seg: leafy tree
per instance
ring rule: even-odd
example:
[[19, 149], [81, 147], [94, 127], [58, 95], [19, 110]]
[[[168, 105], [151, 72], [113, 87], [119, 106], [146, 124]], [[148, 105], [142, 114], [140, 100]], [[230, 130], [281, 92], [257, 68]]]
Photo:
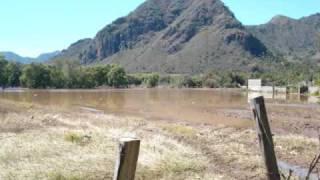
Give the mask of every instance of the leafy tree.
[[65, 87], [66, 86], [69, 88], [79, 88], [82, 86], [80, 85], [81, 79], [81, 73], [80, 69], [75, 69], [71, 68], [69, 69], [68, 70], [66, 83]]
[[109, 73], [108, 72], [108, 77], [109, 85], [113, 87], [119, 88], [120, 87], [126, 87], [128, 83], [127, 77], [125, 72], [123, 68], [117, 65], [113, 65]]
[[0, 55], [0, 87], [5, 88], [5, 87], [7, 83], [7, 78], [6, 67], [8, 62], [6, 61], [4, 57]]
[[69, 76], [67, 80], [67, 87], [70, 88], [94, 88], [96, 85], [95, 80], [93, 75], [88, 69], [79, 67], [81, 68], [73, 69], [70, 72]]
[[144, 80], [144, 82], [148, 88], [156, 87], [158, 85], [160, 77], [159, 74], [153, 73], [148, 75], [147, 76]]
[[80, 88], [85, 88], [87, 89], [96, 87], [96, 83], [94, 74], [91, 72], [85, 69], [85, 70], [80, 71], [80, 82], [79, 80], [80, 84]]
[[50, 66], [49, 68], [50, 72], [50, 87], [55, 88], [62, 88], [66, 87], [66, 78], [63, 72], [62, 73], [62, 69], [58, 69], [60, 68], [54, 66]]
[[128, 83], [129, 85], [133, 85], [138, 86], [142, 84], [143, 80], [139, 75], [127, 75]]
[[22, 75], [20, 78], [21, 83], [24, 87], [33, 88], [45, 88], [49, 87], [51, 82], [50, 79], [50, 71], [46, 65], [36, 63], [32, 63], [30, 64], [25, 66], [22, 71]]
[[6, 71], [7, 81], [7, 86], [14, 87], [19, 87], [20, 85], [20, 77], [22, 73], [22, 65], [20, 63], [16, 62], [9, 62], [6, 66], [5, 73]]
[[108, 74], [110, 71], [112, 67], [110, 65], [106, 65], [104, 66], [98, 66], [90, 68], [89, 69], [89, 70], [92, 74], [93, 75], [97, 86], [108, 85]]
[[216, 88], [219, 87], [219, 81], [220, 77], [213, 71], [208, 71], [210, 72], [205, 73], [203, 77], [202, 78], [202, 82], [204, 87], [212, 88]]
[[238, 72], [240, 73], [232, 73], [231, 76], [233, 85], [234, 83], [237, 87], [238, 85], [242, 86], [246, 84], [246, 79], [248, 79], [247, 75], [244, 73], [242, 73]]

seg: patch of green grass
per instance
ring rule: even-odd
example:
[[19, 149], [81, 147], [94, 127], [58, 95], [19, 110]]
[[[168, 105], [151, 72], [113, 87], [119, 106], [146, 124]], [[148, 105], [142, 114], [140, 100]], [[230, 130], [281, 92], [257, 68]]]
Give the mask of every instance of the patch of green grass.
[[85, 135], [79, 134], [81, 133], [71, 132], [67, 132], [66, 134], [65, 132], [64, 138], [66, 141], [82, 145], [84, 145], [88, 144], [91, 140], [91, 136]]

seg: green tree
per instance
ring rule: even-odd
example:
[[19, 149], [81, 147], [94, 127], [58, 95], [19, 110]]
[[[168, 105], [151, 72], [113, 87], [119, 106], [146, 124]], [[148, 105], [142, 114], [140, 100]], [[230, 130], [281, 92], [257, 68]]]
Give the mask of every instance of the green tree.
[[22, 73], [22, 65], [20, 63], [16, 62], [9, 62], [6, 66], [6, 70], [5, 70], [7, 78], [7, 86], [14, 87], [19, 87], [20, 85], [20, 77]]
[[49, 68], [50, 72], [50, 87], [55, 88], [62, 88], [66, 87], [66, 78], [63, 72], [62, 73], [62, 69], [58, 69], [60, 68], [54, 66], [50, 66]]
[[127, 76], [124, 69], [121, 67], [117, 65], [112, 65], [112, 69], [111, 67], [109, 74], [108, 72], [108, 81], [110, 86], [118, 88], [121, 87], [127, 87], [128, 83]]
[[7, 79], [6, 67], [8, 63], [3, 56], [0, 55], [0, 87], [4, 89], [7, 83], [7, 81], [8, 77]]
[[203, 77], [202, 76], [202, 81], [203, 87], [211, 88], [215, 88], [219, 87], [219, 84], [220, 78], [215, 71], [210, 71], [206, 73], [205, 73]]
[[97, 86], [94, 74], [90, 71], [87, 69], [85, 69], [80, 71], [80, 82], [79, 80], [80, 84], [80, 88], [87, 88], [85, 89], [93, 88]]
[[149, 88], [156, 87], [158, 85], [160, 77], [159, 74], [153, 73], [148, 75], [147, 76], [144, 80], [145, 85]]
[[72, 68], [68, 69], [66, 80], [66, 86], [69, 88], [80, 88], [80, 81], [81, 81], [80, 79], [81, 73], [79, 69], [75, 69]]
[[89, 69], [90, 73], [92, 73], [92, 75], [93, 75], [96, 82], [96, 84], [97, 86], [108, 85], [108, 74], [110, 71], [112, 67], [109, 65], [106, 65], [102, 66], [98, 66], [90, 68]]
[[22, 75], [20, 78], [21, 83], [24, 87], [33, 88], [45, 88], [50, 87], [51, 82], [50, 77], [50, 71], [46, 65], [36, 63], [32, 63], [30, 64], [25, 66], [22, 71]]

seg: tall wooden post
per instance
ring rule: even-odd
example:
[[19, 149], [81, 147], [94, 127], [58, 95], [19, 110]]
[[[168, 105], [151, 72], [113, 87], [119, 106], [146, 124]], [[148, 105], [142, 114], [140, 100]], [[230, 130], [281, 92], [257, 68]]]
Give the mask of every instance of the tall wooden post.
[[257, 127], [257, 131], [260, 147], [261, 150], [263, 155], [265, 164], [267, 171], [267, 179], [270, 180], [280, 180], [280, 176], [279, 172], [276, 158], [274, 148], [273, 140], [269, 124], [266, 110], [265, 105], [264, 98], [262, 97], [263, 96], [252, 99], [250, 102], [251, 107], [253, 112]]
[[123, 138], [119, 140], [119, 145], [118, 156], [116, 162], [114, 176], [113, 180], [133, 180], [135, 179], [135, 175], [137, 164], [139, 154], [140, 144], [140, 140], [131, 138]]

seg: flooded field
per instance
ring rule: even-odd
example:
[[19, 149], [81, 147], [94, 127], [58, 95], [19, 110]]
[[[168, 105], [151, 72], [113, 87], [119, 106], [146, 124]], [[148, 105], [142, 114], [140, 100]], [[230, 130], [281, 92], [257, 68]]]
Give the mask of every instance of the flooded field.
[[[184, 90], [170, 89], [131, 89], [129, 90], [43, 90], [11, 91], [5, 91], [0, 93], [0, 98], [22, 102], [32, 103], [45, 106], [57, 106], [61, 108], [78, 108], [90, 111], [102, 111], [111, 114], [123, 116], [130, 116], [132, 115], [155, 120], [184, 121], [192, 123], [215, 124], [219, 124], [239, 126], [246, 126], [249, 124], [250, 114], [246, 113], [248, 106], [248, 98], [260, 95], [255, 93], [249, 94], [247, 92], [238, 90], [194, 90], [188, 89]], [[267, 99], [268, 103], [287, 104], [308, 104], [308, 98], [304, 97], [281, 95], [274, 96], [269, 94], [264, 95]], [[225, 112], [232, 112], [237, 114], [237, 116], [226, 116]]]
[[[250, 93], [238, 90], [170, 89], [129, 89], [125, 90], [7, 90], [0, 93], [0, 170], [0, 179], [112, 179], [116, 148], [120, 137], [138, 137], [142, 143], [137, 169], [137, 178], [142, 180], [155, 179], [199, 179], [209, 180], [216, 179], [264, 179], [264, 167], [259, 152], [259, 147], [250, 109], [248, 103], [248, 99], [262, 94]], [[263, 94], [266, 98], [269, 119], [275, 143], [275, 148], [278, 160], [285, 165], [294, 165], [306, 169], [319, 150], [318, 141], [320, 109], [318, 103], [309, 102], [308, 97], [292, 95], [277, 95]]]

